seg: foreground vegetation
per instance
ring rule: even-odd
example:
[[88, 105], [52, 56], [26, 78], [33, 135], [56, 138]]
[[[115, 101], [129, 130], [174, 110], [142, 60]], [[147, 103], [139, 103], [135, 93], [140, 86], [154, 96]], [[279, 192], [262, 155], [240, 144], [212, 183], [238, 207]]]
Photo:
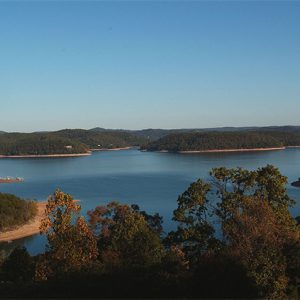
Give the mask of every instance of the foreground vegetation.
[[300, 145], [300, 134], [295, 133], [291, 133], [271, 131], [266, 132], [256, 131], [244, 131], [242, 132], [198, 132], [180, 133], [168, 135], [156, 141], [151, 142], [143, 146], [142, 148], [150, 151], [163, 151], [163, 150], [175, 152], [180, 151], [200, 151], [213, 150], [236, 149], [274, 148], [279, 147]]
[[6, 133], [0, 135], [0, 155], [41, 155], [64, 154], [69, 154], [86, 153], [92, 148], [115, 148], [140, 145], [145, 140], [125, 132], [96, 132], [87, 130], [75, 129], [73, 130], [63, 130], [55, 132], [45, 133]]
[[167, 234], [163, 232], [162, 219], [158, 214], [150, 215], [143, 211], [136, 205], [125, 205], [114, 202], [97, 207], [89, 212], [87, 220], [80, 215], [80, 206], [74, 202], [72, 196], [58, 190], [48, 199], [47, 214], [41, 225], [41, 232], [47, 236], [48, 243], [46, 253], [31, 257], [24, 248], [17, 248], [1, 263], [0, 293], [1, 297], [74, 298], [258, 298], [274, 299], [291, 297], [296, 299], [300, 272], [300, 252], [299, 227], [290, 214], [288, 209], [295, 203], [287, 194], [285, 187], [287, 180], [274, 166], [268, 166], [255, 170], [216, 168], [211, 171], [211, 182], [205, 182], [200, 179], [190, 185], [177, 201], [178, 206], [173, 215], [173, 219], [177, 224], [177, 229]]
[[10, 194], [0, 193], [0, 232], [26, 223], [31, 219], [37, 214], [37, 204], [33, 201], [27, 201], [15, 196]]

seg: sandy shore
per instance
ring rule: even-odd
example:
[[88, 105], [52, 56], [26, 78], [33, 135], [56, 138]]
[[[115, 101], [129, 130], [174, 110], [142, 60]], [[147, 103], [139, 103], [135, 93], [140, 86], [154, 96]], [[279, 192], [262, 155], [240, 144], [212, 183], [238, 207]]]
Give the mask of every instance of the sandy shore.
[[0, 158], [51, 158], [70, 157], [74, 157], [87, 156], [91, 155], [91, 152], [86, 152], [88, 153], [83, 153], [65, 154], [59, 154], [41, 155], [0, 155]]
[[89, 149], [92, 151], [112, 151], [127, 150], [134, 148], [132, 147], [123, 147], [119, 148], [101, 148]]
[[300, 146], [286, 146], [286, 148], [300, 148]]
[[[42, 220], [45, 216], [45, 212], [46, 206], [48, 202], [44, 201], [45, 202], [37, 202], [37, 206], [38, 210], [37, 214], [34, 219], [33, 219], [27, 223], [18, 227], [18, 228], [10, 230], [4, 232], [0, 232], [0, 242], [8, 242], [13, 241], [19, 239], [37, 234], [41, 233], [40, 232], [39, 228]], [[80, 200], [74, 200], [74, 202], [80, 202]]]
[[269, 151], [280, 150], [284, 150], [287, 148], [285, 147], [275, 147], [271, 148], [258, 148], [240, 149], [215, 149], [209, 150], [191, 151], [178, 151], [178, 153], [187, 153], [185, 154], [192, 153], [210, 153], [227, 152], [245, 152], [262, 151]]
[[36, 217], [32, 220], [26, 224], [19, 227], [15, 229], [3, 232], [0, 232], [0, 242], [8, 242], [22, 238], [37, 234], [40, 232], [39, 229], [41, 221], [45, 215], [45, 210], [47, 202], [47, 201], [43, 202], [37, 202], [37, 206], [38, 210]]

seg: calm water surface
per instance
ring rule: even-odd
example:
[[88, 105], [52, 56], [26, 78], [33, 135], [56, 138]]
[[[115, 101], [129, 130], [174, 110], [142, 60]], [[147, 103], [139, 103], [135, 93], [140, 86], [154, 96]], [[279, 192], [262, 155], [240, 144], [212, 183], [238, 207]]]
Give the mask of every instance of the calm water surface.
[[[178, 154], [164, 153], [142, 152], [137, 150], [94, 152], [92, 156], [71, 158], [12, 159], [0, 159], [0, 176], [18, 176], [26, 178], [24, 183], [0, 184], [0, 192], [6, 192], [15, 194], [21, 197], [35, 199], [39, 201], [43, 201], [58, 188], [73, 195], [75, 199], [80, 199], [83, 214], [98, 205], [114, 200], [124, 203], [137, 203], [140, 208], [149, 212], [159, 212], [164, 218], [164, 228], [166, 232], [174, 226], [171, 220], [172, 211], [176, 208], [177, 197], [188, 187], [191, 182], [199, 178], [208, 179], [210, 168], [223, 166], [230, 167], [241, 167], [252, 169], [270, 164], [277, 166], [284, 175], [288, 176], [289, 183], [300, 177], [300, 149], [289, 149], [282, 151], [235, 153]], [[44, 237], [38, 235], [16, 242], [25, 245], [32, 254], [44, 251], [45, 243]], [[300, 189], [287, 185], [289, 195], [298, 202], [292, 210], [293, 216], [300, 215]]]

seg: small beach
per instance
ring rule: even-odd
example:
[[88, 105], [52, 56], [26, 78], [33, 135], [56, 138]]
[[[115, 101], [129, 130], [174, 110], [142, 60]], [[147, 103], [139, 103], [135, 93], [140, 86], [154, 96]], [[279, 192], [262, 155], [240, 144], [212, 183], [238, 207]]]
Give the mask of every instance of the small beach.
[[133, 149], [133, 147], [121, 147], [117, 148], [95, 148], [89, 150], [91, 151], [115, 151], [126, 150]]
[[33, 219], [27, 223], [18, 227], [19, 228], [9, 230], [4, 232], [0, 232], [0, 242], [8, 242], [34, 235], [39, 233], [40, 231], [39, 229], [41, 221], [45, 215], [45, 212], [47, 201], [43, 202], [37, 202], [37, 207], [38, 211], [37, 214], [34, 219]]

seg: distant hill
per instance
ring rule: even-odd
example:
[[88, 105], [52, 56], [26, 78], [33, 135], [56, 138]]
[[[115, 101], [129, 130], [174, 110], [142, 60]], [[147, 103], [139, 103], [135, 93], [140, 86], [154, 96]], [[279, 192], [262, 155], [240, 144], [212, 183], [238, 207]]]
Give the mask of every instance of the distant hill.
[[84, 153], [88, 151], [88, 147], [80, 142], [63, 137], [58, 136], [52, 133], [48, 134], [38, 133], [6, 133], [0, 135], [0, 155], [40, 155], [61, 154], [65, 154]]
[[143, 138], [135, 135], [126, 131], [114, 130], [95, 130], [73, 129], [66, 129], [51, 133], [54, 135], [75, 140], [88, 146], [88, 148], [118, 148], [132, 146], [139, 146], [147, 141]]
[[[250, 138], [253, 142], [253, 146], [258, 145], [263, 141], [269, 146], [286, 145], [300, 145], [298, 138], [300, 134], [300, 126], [270, 126], [268, 127], [227, 127], [199, 129], [147, 129], [137, 130], [94, 128], [89, 130], [81, 129], [67, 129], [51, 132], [44, 131], [29, 133], [7, 133], [0, 130], [0, 155], [36, 155], [59, 154], [68, 154], [87, 153], [90, 149], [115, 148], [119, 148], [137, 146], [141, 146], [146, 149], [161, 149], [165, 147], [175, 150], [183, 148], [188, 149], [196, 148], [200, 145], [198, 137], [202, 133], [208, 134], [213, 133], [209, 137], [211, 141], [207, 144], [219, 146], [217, 147], [228, 147], [232, 144], [225, 144], [224, 139], [224, 134], [228, 133], [227, 138], [232, 137], [235, 141], [231, 146], [237, 146], [237, 142], [244, 136]], [[251, 139], [258, 134], [256, 133], [260, 131], [259, 141]], [[188, 146], [184, 146], [180, 143], [185, 140]], [[214, 144], [212, 141], [214, 135], [216, 139]], [[234, 137], [233, 133], [238, 133]], [[253, 134], [247, 134], [252, 132]]]
[[254, 126], [250, 127], [229, 127], [207, 128], [201, 128], [179, 129], [150, 129], [152, 128], [147, 129], [137, 130], [115, 129], [107, 129], [99, 127], [94, 128], [89, 131], [104, 132], [127, 132], [137, 136], [148, 140], [149, 141], [154, 141], [159, 139], [170, 134], [180, 133], [195, 132], [209, 132], [213, 131], [220, 132], [225, 132], [248, 131], [274, 131], [285, 132], [300, 133], [300, 126], [275, 126], [257, 127]]
[[229, 131], [193, 132], [171, 134], [149, 143], [143, 146], [142, 149], [153, 151], [169, 151], [173, 152], [184, 151], [199, 151], [214, 150], [237, 149], [273, 148], [277, 147], [292, 146], [300, 145], [300, 134], [287, 132], [271, 131], [235, 131], [227, 132]]
[[39, 155], [62, 154], [72, 154], [85, 153], [94, 148], [116, 148], [132, 146], [138, 146], [145, 143], [146, 140], [135, 135], [125, 132], [96, 132], [80, 129], [66, 129], [60, 131], [44, 133], [5, 133], [0, 135], [0, 155]]

